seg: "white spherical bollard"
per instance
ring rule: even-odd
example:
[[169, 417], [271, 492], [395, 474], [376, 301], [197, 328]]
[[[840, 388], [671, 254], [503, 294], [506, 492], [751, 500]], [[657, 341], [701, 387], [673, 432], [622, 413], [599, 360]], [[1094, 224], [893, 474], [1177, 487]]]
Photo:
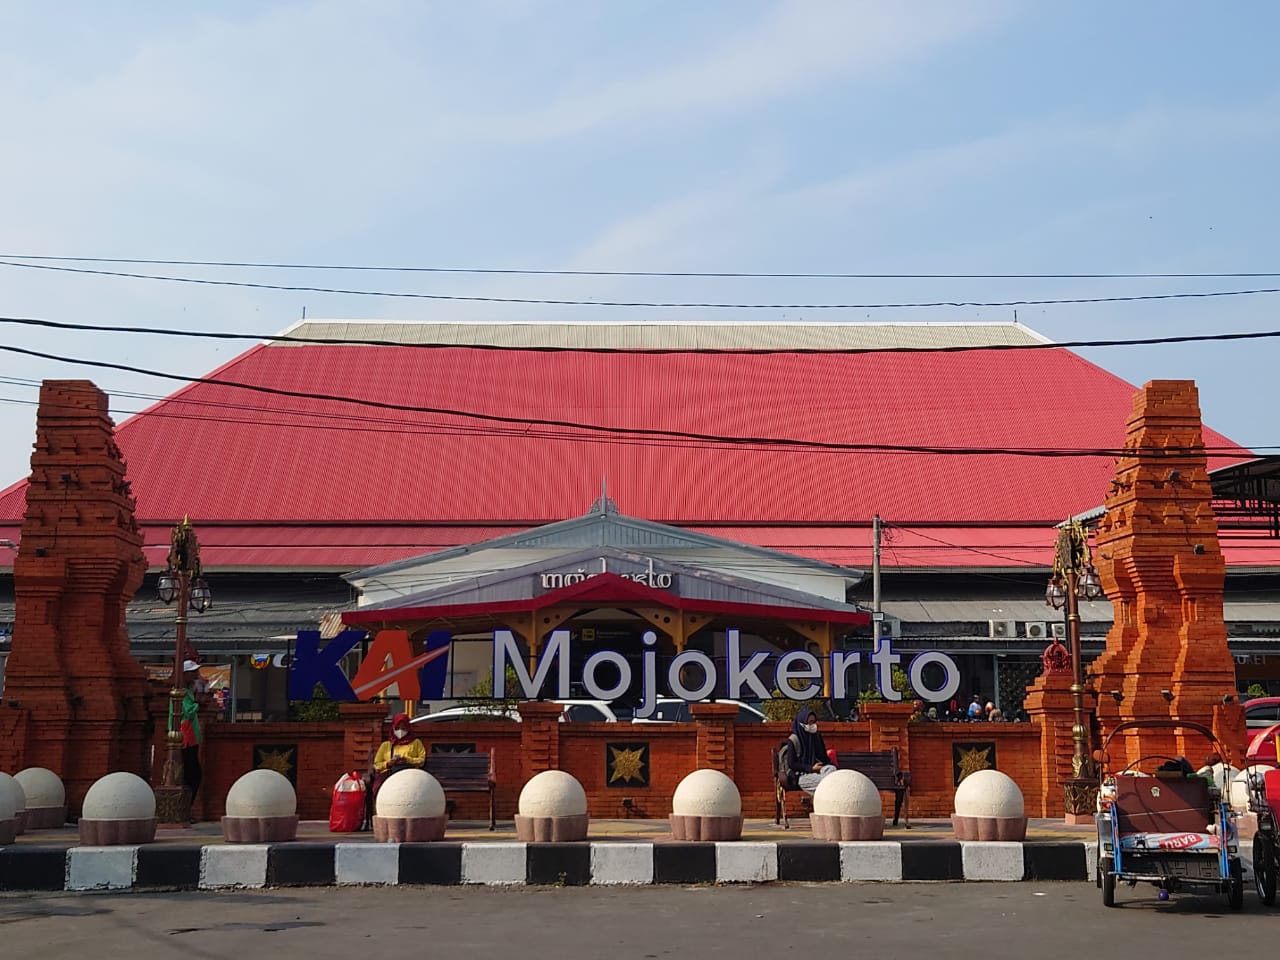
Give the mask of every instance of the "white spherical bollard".
[[841, 769], [830, 773], [822, 779], [814, 793], [810, 825], [814, 836], [819, 839], [837, 841], [878, 840], [883, 838], [884, 819], [880, 794], [874, 783], [863, 773], [850, 769]]
[[515, 822], [518, 838], [524, 842], [568, 842], [585, 840], [590, 829], [586, 793], [582, 786], [572, 775], [560, 770], [547, 770], [537, 774], [526, 783], [520, 794]]
[[61, 828], [66, 822], [66, 797], [65, 788], [60, 778], [51, 770], [41, 767], [30, 767], [15, 773], [14, 778], [23, 789], [26, 802], [26, 826], [28, 830]]
[[224, 839], [231, 843], [287, 842], [296, 839], [298, 821], [296, 793], [288, 779], [276, 771], [265, 769], [250, 770], [237, 779], [227, 794], [222, 825]]
[[743, 821], [741, 813], [741, 796], [736, 784], [722, 772], [709, 769], [701, 769], [688, 774], [677, 787], [673, 796], [670, 821], [674, 838], [678, 840], [711, 841], [740, 839]]
[[156, 826], [156, 801], [151, 786], [139, 776], [128, 772], [114, 772], [106, 775], [95, 782], [86, 793], [79, 822], [80, 844], [85, 845], [110, 845], [145, 843], [154, 841]]
[[735, 816], [741, 814], [741, 798], [736, 784], [725, 774], [717, 770], [701, 769], [688, 774], [678, 785], [673, 795], [672, 808], [674, 813], [691, 816]]
[[447, 825], [447, 804], [443, 789], [435, 777], [423, 770], [410, 768], [395, 773], [383, 782], [375, 798], [375, 815], [373, 819], [373, 831], [376, 840], [395, 842], [430, 842], [442, 839]]
[[7, 795], [13, 808], [13, 818], [15, 835], [20, 835], [25, 832], [26, 810], [26, 799], [23, 789], [16, 779], [4, 773], [0, 773], [0, 795]]
[[1027, 822], [1023, 795], [1016, 782], [1002, 772], [995, 770], [980, 770], [967, 775], [956, 790], [952, 820], [956, 837], [961, 840], [984, 841], [1021, 841], [1025, 839]]

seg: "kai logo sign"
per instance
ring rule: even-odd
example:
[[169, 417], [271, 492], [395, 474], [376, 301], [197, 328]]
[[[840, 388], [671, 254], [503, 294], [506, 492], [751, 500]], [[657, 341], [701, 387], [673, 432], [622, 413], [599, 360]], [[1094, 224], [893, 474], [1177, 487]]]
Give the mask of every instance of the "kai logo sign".
[[341, 662], [367, 637], [366, 631], [344, 630], [322, 647], [318, 629], [298, 632], [289, 675], [288, 695], [291, 700], [311, 700], [316, 685], [322, 687], [330, 699], [341, 701], [370, 700], [396, 685], [399, 698], [415, 700], [443, 698], [451, 633], [445, 631], [435, 631], [428, 635], [420, 653], [415, 652], [407, 632], [400, 630], [382, 630], [375, 635], [354, 678], [348, 679]]

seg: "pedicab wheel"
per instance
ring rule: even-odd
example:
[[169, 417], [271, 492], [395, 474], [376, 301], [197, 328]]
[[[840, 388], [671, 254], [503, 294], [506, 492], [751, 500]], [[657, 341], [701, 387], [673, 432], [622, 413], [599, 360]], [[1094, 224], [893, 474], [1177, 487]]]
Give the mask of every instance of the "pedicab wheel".
[[1101, 857], [1098, 862], [1098, 873], [1102, 892], [1103, 904], [1107, 907], [1115, 907], [1116, 877], [1111, 873], [1114, 869], [1114, 857]]
[[1253, 866], [1256, 890], [1259, 898], [1264, 905], [1271, 906], [1275, 902], [1277, 882], [1276, 865], [1276, 847], [1273, 839], [1263, 834], [1256, 834], [1253, 841]]
[[1230, 877], [1227, 894], [1229, 908], [1234, 911], [1242, 910], [1244, 897], [1242, 864], [1239, 859], [1230, 860]]

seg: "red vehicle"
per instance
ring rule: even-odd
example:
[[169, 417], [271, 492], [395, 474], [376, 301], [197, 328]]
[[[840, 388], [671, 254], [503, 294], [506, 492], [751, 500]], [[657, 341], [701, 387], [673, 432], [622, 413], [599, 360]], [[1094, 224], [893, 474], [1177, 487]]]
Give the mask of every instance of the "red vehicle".
[[[1280, 769], [1265, 769], [1250, 774], [1247, 779], [1250, 809], [1257, 817], [1258, 823], [1253, 842], [1253, 868], [1256, 890], [1261, 901], [1268, 906], [1276, 901], [1277, 875], [1280, 871]], [[1280, 722], [1260, 733], [1255, 742], [1269, 740], [1274, 758], [1277, 738], [1280, 738]]]
[[1267, 727], [1280, 721], [1280, 697], [1272, 696], [1251, 699], [1244, 702], [1243, 706], [1245, 711], [1246, 724], [1249, 729], [1259, 729]]
[[1264, 763], [1277, 764], [1277, 755], [1280, 744], [1280, 723], [1275, 723], [1265, 728], [1257, 731], [1249, 730], [1250, 740], [1246, 753], [1246, 764], [1253, 764]]

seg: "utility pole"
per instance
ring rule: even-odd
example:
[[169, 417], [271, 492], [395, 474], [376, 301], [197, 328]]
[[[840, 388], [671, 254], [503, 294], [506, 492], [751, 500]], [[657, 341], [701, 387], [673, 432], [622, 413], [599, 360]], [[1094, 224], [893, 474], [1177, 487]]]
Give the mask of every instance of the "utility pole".
[[874, 631], [877, 646], [882, 633], [881, 628], [883, 621], [883, 616], [881, 604], [881, 557], [882, 523], [880, 516], [876, 513], [873, 517], [873, 551], [872, 580], [873, 596], [872, 600]]

